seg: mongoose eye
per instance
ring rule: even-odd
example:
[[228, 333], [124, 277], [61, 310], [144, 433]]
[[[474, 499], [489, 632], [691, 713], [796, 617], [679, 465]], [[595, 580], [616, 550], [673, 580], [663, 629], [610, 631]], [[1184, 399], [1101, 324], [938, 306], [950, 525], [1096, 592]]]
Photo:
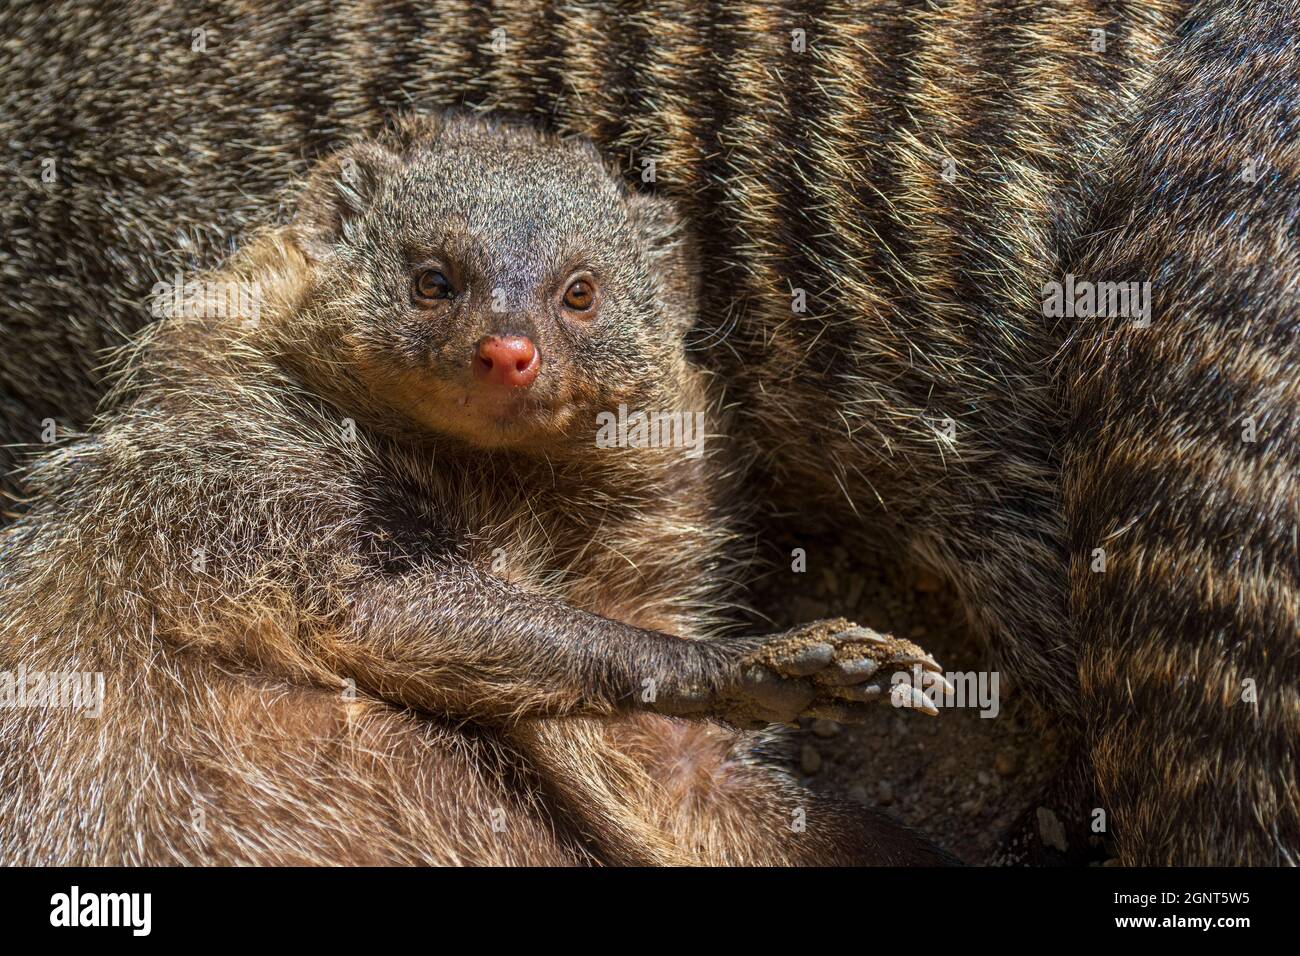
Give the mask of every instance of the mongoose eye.
[[434, 269], [426, 269], [419, 272], [415, 279], [413, 291], [416, 300], [422, 302], [431, 302], [444, 299], [449, 299], [453, 297], [453, 291], [450, 281], [442, 272]]
[[592, 308], [595, 302], [595, 290], [590, 280], [579, 278], [570, 283], [564, 295], [564, 304], [568, 309], [578, 312], [587, 312]]

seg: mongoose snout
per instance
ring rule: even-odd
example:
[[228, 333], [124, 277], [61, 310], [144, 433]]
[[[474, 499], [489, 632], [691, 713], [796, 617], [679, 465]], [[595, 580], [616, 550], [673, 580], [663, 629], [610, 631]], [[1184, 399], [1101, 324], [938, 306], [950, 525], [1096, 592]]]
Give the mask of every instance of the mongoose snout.
[[684, 339], [694, 278], [682, 256], [679, 223], [663, 200], [627, 189], [589, 143], [571, 142], [544, 149], [527, 137], [484, 137], [481, 131], [452, 123], [421, 140], [366, 143], [320, 167], [307, 185], [292, 235], [305, 264], [303, 305], [286, 331], [288, 354], [300, 354], [303, 339], [329, 351], [330, 376], [313, 367], [299, 369], [328, 400], [348, 408], [357, 421], [409, 439], [453, 438], [472, 446], [554, 456], [593, 447], [600, 416], [620, 409], [697, 413], [670, 384], [686, 372]]
[[477, 380], [492, 386], [500, 386], [512, 389], [523, 389], [531, 385], [537, 377], [541, 367], [540, 355], [531, 338], [524, 336], [485, 336], [478, 345], [473, 366]]

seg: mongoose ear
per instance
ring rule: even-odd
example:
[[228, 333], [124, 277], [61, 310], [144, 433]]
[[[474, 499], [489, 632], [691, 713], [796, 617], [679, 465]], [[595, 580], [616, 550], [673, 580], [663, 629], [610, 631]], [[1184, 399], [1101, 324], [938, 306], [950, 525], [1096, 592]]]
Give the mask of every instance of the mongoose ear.
[[339, 243], [353, 237], [352, 231], [356, 221], [371, 205], [385, 179], [399, 169], [404, 162], [399, 155], [379, 144], [364, 143], [347, 148], [323, 160], [312, 173], [298, 203], [292, 227], [301, 248], [311, 258], [323, 258], [329, 255]]
[[626, 187], [632, 220], [653, 248], [670, 245], [681, 228], [682, 222], [675, 206], [669, 201], [658, 196], [637, 191], [631, 187]]
[[660, 197], [629, 190], [629, 203], [632, 219], [646, 241], [655, 262], [655, 271], [662, 284], [662, 292], [669, 307], [686, 321], [691, 321], [697, 308], [698, 288], [698, 267], [697, 252], [684, 219], [674, 204]]

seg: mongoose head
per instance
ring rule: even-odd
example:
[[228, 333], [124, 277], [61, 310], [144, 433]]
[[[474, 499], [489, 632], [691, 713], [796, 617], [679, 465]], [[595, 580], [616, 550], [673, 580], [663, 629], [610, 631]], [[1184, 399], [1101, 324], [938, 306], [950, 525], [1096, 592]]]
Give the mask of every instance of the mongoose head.
[[347, 149], [320, 164], [303, 195], [293, 229], [312, 270], [306, 320], [314, 336], [331, 338], [325, 353], [377, 407], [415, 427], [489, 448], [546, 449], [563, 440], [592, 439], [598, 412], [628, 408], [680, 408], [686, 335], [694, 316], [694, 270], [670, 203], [632, 191], [608, 171], [591, 145], [455, 114], [405, 121], [390, 133]]

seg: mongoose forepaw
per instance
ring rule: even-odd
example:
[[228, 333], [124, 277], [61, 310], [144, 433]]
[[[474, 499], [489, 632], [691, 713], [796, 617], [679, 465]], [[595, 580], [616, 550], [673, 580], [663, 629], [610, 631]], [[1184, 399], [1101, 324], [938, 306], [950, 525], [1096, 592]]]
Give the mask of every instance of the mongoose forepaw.
[[[880, 701], [905, 697], [908, 706], [934, 716], [938, 711], [910, 681], [910, 671], [916, 666], [933, 673], [941, 674], [942, 668], [927, 652], [912, 642], [865, 628], [841, 618], [818, 621], [761, 639], [741, 660], [734, 686], [723, 690], [722, 696], [728, 701], [726, 719], [748, 726], [762, 723], [789, 722], [801, 717], [821, 717], [843, 721], [861, 719], [868, 707]], [[908, 680], [897, 680], [893, 676], [901, 670], [909, 672]]]

